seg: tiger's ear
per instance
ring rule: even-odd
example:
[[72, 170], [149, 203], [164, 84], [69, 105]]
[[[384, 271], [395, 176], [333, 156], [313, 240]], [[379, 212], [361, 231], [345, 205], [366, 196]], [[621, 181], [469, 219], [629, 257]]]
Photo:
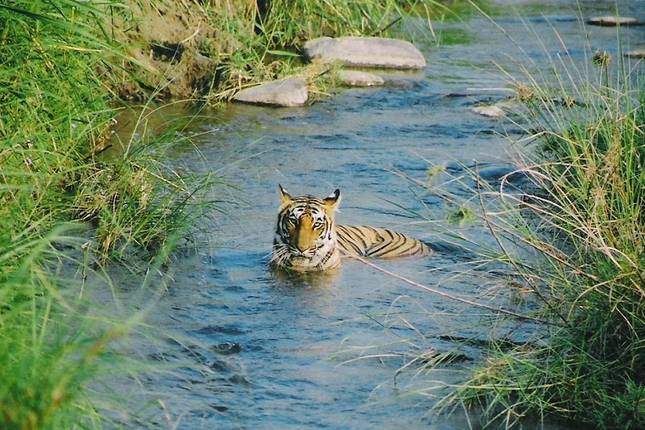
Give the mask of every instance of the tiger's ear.
[[282, 204], [287, 203], [293, 200], [291, 195], [279, 184], [279, 188], [281, 201]]
[[341, 199], [341, 194], [339, 189], [336, 189], [333, 193], [324, 199], [323, 200], [327, 209], [331, 212], [335, 211], [338, 207], [340, 203]]

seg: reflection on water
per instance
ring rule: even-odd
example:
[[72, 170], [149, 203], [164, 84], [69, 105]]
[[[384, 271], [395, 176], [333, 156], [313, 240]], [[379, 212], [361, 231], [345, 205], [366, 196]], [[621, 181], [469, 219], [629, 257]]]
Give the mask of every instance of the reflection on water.
[[275, 280], [278, 281], [279, 285], [288, 288], [323, 288], [332, 287], [336, 278], [337, 278], [340, 268], [336, 268], [324, 271], [325, 272], [298, 272], [275, 269], [271, 268], [271, 272]]
[[[562, 55], [561, 39], [567, 41], [567, 60], [585, 69], [584, 47], [591, 41], [593, 48], [615, 49], [615, 29], [593, 28], [583, 34], [573, 12], [559, 4], [556, 18], [541, 15], [535, 19], [500, 18], [510, 37], [522, 41], [524, 53], [484, 18], [446, 25], [465, 29], [470, 43], [442, 47], [422, 46], [430, 66], [423, 72], [390, 76], [390, 84], [378, 89], [350, 89], [308, 108], [275, 110], [234, 104], [216, 112], [202, 111], [182, 133], [192, 134], [194, 143], [175, 146], [169, 161], [196, 172], [219, 172], [236, 186], [218, 191], [217, 200], [230, 202], [226, 216], [219, 215], [201, 224], [203, 245], [192, 255], [178, 256], [169, 269], [175, 279], [148, 322], [167, 337], [160, 345], [137, 347], [148, 357], [180, 367], [166, 374], [150, 376], [146, 383], [165, 404], [165, 413], [182, 429], [301, 428], [359, 429], [384, 428], [464, 429], [469, 426], [466, 416], [439, 417], [428, 413], [440, 393], [427, 389], [441, 383], [455, 383], [482, 354], [482, 346], [457, 339], [509, 335], [521, 342], [540, 333], [531, 323], [499, 322], [486, 313], [415, 289], [355, 261], [346, 260], [334, 274], [289, 274], [271, 272], [267, 265], [278, 203], [277, 183], [296, 193], [324, 195], [339, 187], [345, 196], [337, 219], [340, 224], [368, 224], [396, 229], [435, 245], [430, 257], [379, 262], [384, 267], [416, 281], [458, 295], [524, 312], [536, 305], [509, 296], [509, 280], [499, 268], [480, 263], [454, 239], [455, 234], [484, 245], [492, 243], [484, 226], [476, 222], [451, 225], [445, 221], [454, 207], [410, 181], [426, 183], [430, 166], [443, 166], [432, 182], [461, 178], [443, 187], [464, 200], [470, 197], [467, 169], [481, 169], [492, 186], [513, 167], [512, 146], [502, 135], [518, 131], [510, 121], [485, 119], [469, 111], [473, 105], [507, 100], [510, 92], [493, 61], [504, 64], [514, 57], [536, 73], [542, 73], [551, 56]], [[414, 355], [433, 351], [451, 353], [464, 359], [427, 375], [421, 361], [397, 373]], [[626, 46], [644, 40], [644, 28], [626, 28]], [[600, 12], [599, 7], [583, 3], [589, 14]], [[164, 117], [186, 113], [169, 110]]]

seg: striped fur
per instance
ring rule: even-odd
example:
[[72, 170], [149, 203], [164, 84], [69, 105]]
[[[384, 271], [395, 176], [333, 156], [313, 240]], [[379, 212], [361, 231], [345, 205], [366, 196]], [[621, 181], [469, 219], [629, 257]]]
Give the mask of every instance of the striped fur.
[[420, 256], [428, 254], [429, 250], [427, 246], [418, 240], [410, 237], [398, 232], [387, 229], [368, 226], [354, 226], [336, 225], [337, 243], [343, 255], [354, 255], [377, 258], [391, 258], [415, 256]]
[[273, 251], [270, 263], [273, 267], [298, 271], [321, 271], [340, 266], [341, 257], [352, 256], [383, 258], [405, 257], [426, 255], [429, 251], [428, 247], [418, 240], [388, 229], [365, 226], [348, 226], [335, 224], [335, 213], [340, 202], [340, 191], [336, 190], [333, 194], [324, 199], [320, 199], [310, 196], [292, 197], [280, 186], [282, 203], [279, 210], [274, 238]]

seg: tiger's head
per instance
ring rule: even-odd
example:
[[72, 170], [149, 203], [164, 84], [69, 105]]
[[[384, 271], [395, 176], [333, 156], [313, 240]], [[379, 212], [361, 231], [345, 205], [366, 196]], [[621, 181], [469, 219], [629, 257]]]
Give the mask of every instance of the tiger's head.
[[337, 240], [335, 228], [335, 214], [341, 199], [340, 192], [337, 188], [331, 195], [323, 199], [307, 196], [292, 197], [283, 187], [279, 186], [281, 202], [276, 226], [271, 264], [276, 267], [298, 271], [321, 270], [337, 266], [340, 261], [340, 256], [336, 246]]

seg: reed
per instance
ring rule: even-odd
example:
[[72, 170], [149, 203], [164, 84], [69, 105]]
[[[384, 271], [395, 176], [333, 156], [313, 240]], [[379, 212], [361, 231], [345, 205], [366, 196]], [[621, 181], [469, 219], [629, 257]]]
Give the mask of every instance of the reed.
[[540, 312], [557, 324], [542, 327], [539, 342], [508, 348], [501, 345], [491, 348], [486, 362], [474, 370], [468, 380], [458, 386], [440, 402], [439, 407], [446, 408], [461, 404], [475, 405], [483, 409], [490, 423], [511, 427], [527, 416], [557, 416], [605, 429], [636, 429], [645, 427], [644, 345], [645, 325], [645, 223], [645, 104], [645, 90], [639, 69], [607, 54], [589, 52], [589, 59], [595, 65], [583, 69], [570, 63], [554, 80], [526, 74], [514, 81], [523, 109], [517, 113], [516, 121], [541, 148], [535, 158], [525, 160], [524, 172], [533, 184], [519, 193], [506, 191], [504, 187], [497, 194], [506, 205], [504, 210], [484, 214], [494, 236], [519, 243], [532, 251], [530, 259], [502, 246], [503, 259], [516, 278], [524, 285], [540, 294], [546, 304]]

